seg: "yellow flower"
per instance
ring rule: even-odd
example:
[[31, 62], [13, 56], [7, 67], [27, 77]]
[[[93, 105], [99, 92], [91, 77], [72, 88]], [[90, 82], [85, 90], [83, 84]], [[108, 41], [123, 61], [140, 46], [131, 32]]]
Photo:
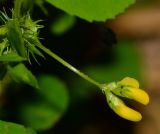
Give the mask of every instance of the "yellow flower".
[[[122, 86], [124, 87], [120, 89], [116, 88], [118, 89], [114, 89], [116, 90], [121, 90], [119, 91], [121, 94], [121, 96], [129, 98], [139, 102], [145, 105], [147, 105], [149, 102], [149, 97], [147, 93], [143, 90], [139, 88], [139, 84], [137, 80], [133, 78], [127, 77], [125, 78], [118, 83]], [[114, 91], [113, 89], [113, 93]]]
[[113, 111], [121, 117], [128, 120], [136, 122], [140, 121], [142, 119], [142, 115], [138, 112], [132, 109], [125, 105], [125, 103], [120, 99], [116, 96], [110, 92], [108, 92], [107, 95], [107, 100], [110, 107]]
[[136, 122], [141, 120], [142, 119], [142, 115], [137, 111], [136, 111], [125, 105], [125, 103], [119, 98], [117, 97], [119, 96], [134, 100], [141, 103], [142, 104], [147, 105], [149, 102], [149, 97], [147, 93], [143, 90], [139, 88], [139, 83], [136, 79], [128, 77], [125, 78], [118, 82], [113, 82], [106, 85], [105, 83], [103, 86], [103, 88], [102, 88], [106, 95], [107, 101], [111, 109], [116, 113], [123, 118], [128, 119], [126, 120], [134, 121]]

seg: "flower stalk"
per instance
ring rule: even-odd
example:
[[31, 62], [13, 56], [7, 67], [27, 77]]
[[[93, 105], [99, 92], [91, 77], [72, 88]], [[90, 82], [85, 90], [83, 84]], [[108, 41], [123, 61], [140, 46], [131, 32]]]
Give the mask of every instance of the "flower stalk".
[[67, 62], [60, 57], [54, 53], [49, 49], [48, 49], [42, 45], [39, 45], [41, 46], [37, 46], [44, 51], [46, 53], [56, 60], [69, 69], [84, 79], [93, 84], [99, 88], [101, 89], [102, 88], [102, 84], [101, 84], [98, 82], [94, 80], [87, 75], [82, 72]]

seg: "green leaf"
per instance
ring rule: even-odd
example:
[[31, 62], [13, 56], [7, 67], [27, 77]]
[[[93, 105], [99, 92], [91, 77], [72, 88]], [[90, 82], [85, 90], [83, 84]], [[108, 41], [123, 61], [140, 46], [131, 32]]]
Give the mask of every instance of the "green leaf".
[[50, 128], [55, 125], [56, 122], [60, 119], [67, 108], [69, 99], [67, 90], [65, 85], [62, 81], [55, 77], [48, 75], [43, 75], [39, 77], [39, 85], [41, 90], [37, 90], [38, 94], [36, 95], [41, 97], [39, 99], [38, 101], [34, 101], [31, 105], [30, 103], [22, 106], [21, 111], [21, 118], [25, 124], [37, 130], [45, 130]]
[[35, 134], [37, 133], [33, 130], [29, 128], [25, 128], [24, 126], [18, 124], [2, 121], [0, 121], [0, 134]]
[[38, 103], [40, 104], [32, 104], [24, 106], [23, 107], [21, 113], [21, 118], [24, 122], [24, 123], [33, 128], [37, 130], [45, 130], [52, 127], [59, 119], [61, 114], [60, 115], [59, 111], [53, 110], [55, 109], [51, 107], [46, 104], [42, 104]]
[[24, 41], [22, 37], [22, 32], [20, 28], [19, 23], [17, 19], [12, 19], [14, 20], [9, 20], [6, 25], [7, 25], [8, 30], [7, 37], [11, 45], [16, 51], [20, 56], [25, 57], [26, 55], [25, 50]]
[[115, 17], [117, 15], [123, 12], [127, 7], [135, 2], [135, 0], [45, 0], [48, 2], [54, 6], [55, 6], [58, 8], [59, 8], [72, 15], [75, 15], [79, 17], [87, 20], [91, 22], [92, 21], [104, 21], [107, 19], [111, 19]]
[[27, 60], [26, 59], [20, 56], [15, 53], [7, 53], [9, 54], [5, 54], [1, 56], [0, 57], [0, 61], [9, 62], [19, 62]]
[[12, 67], [8, 66], [8, 72], [9, 74], [13, 79], [14, 80], [17, 82], [22, 82], [27, 84], [36, 88], [39, 88], [37, 80], [35, 76], [26, 68], [24, 64], [21, 63], [19, 64], [14, 67]]
[[41, 75], [43, 76], [39, 77], [39, 83], [41, 89], [43, 89], [39, 91], [43, 97], [60, 111], [62, 111], [66, 110], [66, 109], [68, 105], [68, 94], [65, 84], [60, 80], [56, 77], [54, 77], [50, 75]]
[[56, 19], [54, 23], [51, 25], [51, 29], [53, 33], [57, 35], [61, 35], [65, 33], [69, 30], [74, 26], [76, 20], [75, 17], [65, 14], [63, 14], [63, 15]]

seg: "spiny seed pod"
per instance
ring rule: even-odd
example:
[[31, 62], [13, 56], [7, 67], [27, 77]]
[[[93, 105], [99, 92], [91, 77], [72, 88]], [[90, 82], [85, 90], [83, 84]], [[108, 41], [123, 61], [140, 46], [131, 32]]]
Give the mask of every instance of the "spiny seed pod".
[[[43, 27], [44, 26], [37, 24], [42, 20], [33, 21], [28, 13], [25, 15], [17, 18], [9, 18], [6, 12], [4, 10], [4, 13], [0, 11], [0, 18], [4, 24], [1, 26], [0, 27], [0, 43], [2, 43], [4, 39], [7, 39], [7, 46], [6, 44], [4, 49], [3, 45], [4, 43], [0, 45], [0, 53], [1, 59], [8, 58], [8, 56], [6, 55], [10, 54], [9, 57], [11, 57], [11, 54], [9, 53], [13, 53], [21, 57], [23, 57], [23, 59], [28, 59], [29, 62], [30, 60], [30, 54], [37, 62], [36, 57], [36, 55], [38, 55], [42, 57], [44, 57], [42, 53], [39, 51], [38, 46], [40, 43], [38, 35], [39, 31], [39, 29]], [[12, 17], [14, 16], [14, 11], [12, 11]], [[4, 52], [5, 52], [5, 57], [3, 56]], [[7, 50], [5, 51], [2, 50]], [[13, 59], [12, 57], [11, 59]], [[8, 49], [5, 49], [6, 48]]]

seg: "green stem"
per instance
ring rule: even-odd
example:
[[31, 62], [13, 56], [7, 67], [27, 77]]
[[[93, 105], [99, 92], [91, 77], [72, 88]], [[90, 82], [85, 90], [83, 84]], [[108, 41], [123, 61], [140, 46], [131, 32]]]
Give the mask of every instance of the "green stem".
[[21, 7], [23, 0], [15, 0], [14, 5], [14, 11], [13, 18], [19, 18], [20, 17]]
[[93, 84], [101, 89], [102, 87], [102, 85], [98, 82], [94, 80], [79, 70], [67, 62], [57, 55], [42, 45], [38, 47], [42, 48], [41, 49], [53, 58], [55, 59], [69, 69], [80, 76], [81, 77]]

